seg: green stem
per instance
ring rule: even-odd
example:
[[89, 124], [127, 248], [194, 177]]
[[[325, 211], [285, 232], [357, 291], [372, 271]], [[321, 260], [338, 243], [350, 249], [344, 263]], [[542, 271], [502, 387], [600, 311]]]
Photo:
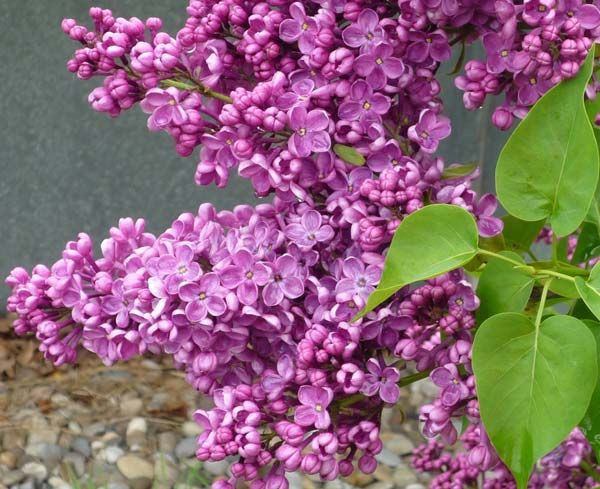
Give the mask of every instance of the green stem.
[[573, 282], [575, 281], [573, 277], [552, 270], [542, 269], [536, 269], [533, 267], [522, 263], [500, 254], [487, 250], [480, 249], [477, 254], [488, 256], [502, 260], [513, 265], [520, 270], [529, 275], [535, 276], [539, 276], [538, 279], [547, 276], [564, 279]]
[[551, 278], [545, 282], [543, 288], [540, 300], [536, 317], [535, 321], [536, 335], [536, 345], [537, 343], [537, 337], [542, 318], [549, 289], [549, 287], [553, 279]]
[[197, 82], [189, 83], [181, 81], [169, 79], [164, 79], [160, 83], [166, 86], [170, 86], [184, 90], [197, 91], [208, 97], [214, 98], [222, 101], [226, 103], [233, 103], [233, 99], [227, 95], [213, 90]]
[[595, 470], [594, 469], [590, 463], [583, 459], [580, 465], [583, 470], [591, 477], [597, 482], [600, 482], [600, 474]]

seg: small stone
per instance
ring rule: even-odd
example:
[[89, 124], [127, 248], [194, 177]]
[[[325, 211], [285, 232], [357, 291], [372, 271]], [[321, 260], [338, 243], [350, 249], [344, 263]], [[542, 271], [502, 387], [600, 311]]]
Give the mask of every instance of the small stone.
[[130, 421], [127, 427], [127, 435], [134, 432], [138, 432], [147, 433], [148, 427], [147, 423], [145, 419], [141, 417], [133, 417]]
[[128, 484], [121, 482], [109, 482], [106, 487], [106, 489], [130, 489]]
[[373, 475], [378, 481], [391, 482], [393, 482], [393, 474], [390, 468], [384, 465], [380, 464], [379, 464], [376, 469]]
[[119, 445], [120, 441], [121, 443], [122, 438], [119, 434], [113, 431], [109, 431], [104, 434], [100, 439], [104, 444], [106, 446]]
[[28, 462], [21, 468], [22, 472], [26, 475], [34, 478], [36, 481], [41, 482], [48, 477], [48, 471], [45, 466], [41, 463], [37, 462]]
[[371, 474], [366, 474], [359, 470], [355, 470], [351, 475], [347, 477], [348, 482], [352, 485], [356, 487], [364, 487], [370, 484], [374, 480], [374, 476]]
[[56, 476], [53, 476], [48, 479], [48, 483], [52, 488], [57, 489], [71, 489], [71, 485], [61, 478]]
[[220, 460], [222, 461], [208, 462], [204, 462], [203, 467], [205, 471], [213, 475], [218, 476], [225, 474], [230, 463], [226, 460]]
[[203, 431], [202, 427], [197, 423], [192, 421], [188, 421], [184, 422], [181, 429], [182, 429], [182, 433], [187, 437], [194, 437], [200, 435]]
[[2, 483], [8, 486], [12, 486], [20, 482], [25, 479], [25, 474], [20, 470], [12, 470], [7, 472], [3, 475], [1, 479]]
[[416, 476], [408, 465], [402, 464], [395, 471], [393, 475], [393, 480], [396, 485], [400, 487], [404, 487], [410, 484], [418, 482]]
[[124, 455], [124, 450], [117, 446], [110, 446], [105, 448], [102, 452], [103, 457], [99, 457], [104, 460], [110, 464], [115, 464], [120, 457]]
[[324, 488], [327, 489], [352, 489], [352, 486], [339, 478], [332, 481], [329, 481], [325, 483]]
[[316, 489], [317, 486], [316, 486], [315, 482], [308, 478], [309, 477], [304, 477], [302, 481], [302, 489]]
[[58, 407], [64, 407], [70, 404], [71, 403], [71, 399], [65, 395], [61, 393], [56, 393], [51, 396], [50, 400], [51, 400], [52, 404]]
[[402, 460], [394, 453], [387, 448], [383, 448], [381, 452], [375, 456], [376, 460], [380, 463], [392, 467], [396, 467], [402, 463]]
[[196, 452], [197, 444], [195, 437], [189, 437], [183, 439], [178, 442], [175, 448], [175, 453], [176, 457], [180, 460], [190, 458], [194, 456]]
[[62, 477], [67, 480], [70, 480], [74, 477], [82, 477], [85, 472], [85, 460], [83, 456], [79, 453], [71, 452], [66, 455], [63, 459], [61, 464], [60, 471]]
[[56, 444], [58, 440], [59, 434], [59, 430], [48, 426], [47, 422], [44, 420], [43, 424], [39, 419], [44, 419], [39, 417], [38, 421], [32, 421], [31, 430], [28, 437], [28, 446], [33, 446], [37, 445], [41, 443]]
[[26, 436], [26, 432], [21, 430], [9, 430], [3, 433], [2, 440], [4, 448], [9, 450], [16, 447], [24, 448], [25, 444]]
[[89, 438], [93, 438], [99, 436], [105, 432], [106, 428], [105, 424], [98, 422], [84, 426], [83, 430], [83, 434]]
[[105, 448], [105, 444], [103, 441], [99, 440], [93, 440], [91, 444], [91, 451], [94, 457], [97, 457], [100, 452]]
[[368, 489], [392, 489], [394, 488], [394, 484], [390, 482], [378, 481], [368, 486]]
[[35, 481], [33, 478], [29, 478], [20, 484], [20, 485], [14, 487], [18, 487], [18, 489], [36, 489]]
[[179, 477], [179, 470], [176, 464], [163, 456], [156, 457], [154, 464], [154, 472], [155, 476], [153, 489], [171, 489]]
[[146, 438], [146, 434], [148, 429], [147, 423], [145, 419], [140, 417], [134, 417], [129, 423], [127, 427], [126, 434], [126, 439], [128, 447], [133, 451], [137, 451], [141, 450], [145, 447], [147, 442]]
[[82, 429], [80, 424], [74, 421], [70, 421], [67, 426], [70, 432], [71, 431], [74, 435], [78, 435], [82, 433]]
[[128, 480], [134, 489], [146, 489], [151, 486], [154, 475], [154, 469], [152, 464], [145, 460], [133, 454], [128, 454], [121, 457], [117, 462], [117, 466], [122, 475]]
[[384, 433], [381, 435], [381, 439], [385, 447], [393, 453], [399, 455], [407, 455], [413, 452], [414, 446], [413, 442], [406, 436], [401, 434], [395, 433]]
[[411, 484], [407, 485], [405, 489], [425, 489], [427, 488], [423, 485], [419, 483], [413, 483], [415, 484]]
[[299, 472], [289, 472], [291, 473], [286, 473], [286, 477], [288, 481], [289, 485], [289, 489], [302, 489], [302, 477]]
[[159, 452], [169, 454], [174, 453], [177, 443], [177, 435], [172, 432], [164, 432], [159, 434], [158, 434], [157, 438], [158, 442], [158, 448]]
[[41, 460], [46, 468], [50, 471], [60, 463], [64, 452], [62, 448], [56, 445], [45, 443], [40, 443], [40, 444], [26, 449], [26, 453], [35, 457]]
[[73, 440], [71, 446], [72, 450], [79, 453], [87, 458], [91, 455], [91, 447], [89, 442], [87, 438], [82, 437], [78, 437]]
[[129, 398], [131, 399], [126, 399], [121, 402], [120, 409], [122, 415], [127, 416], [137, 416], [142, 410], [144, 405], [142, 400], [138, 398]]
[[9, 469], [14, 469], [16, 466], [17, 462], [17, 458], [14, 452], [12, 451], [6, 451], [0, 453], [0, 466], [3, 466]]

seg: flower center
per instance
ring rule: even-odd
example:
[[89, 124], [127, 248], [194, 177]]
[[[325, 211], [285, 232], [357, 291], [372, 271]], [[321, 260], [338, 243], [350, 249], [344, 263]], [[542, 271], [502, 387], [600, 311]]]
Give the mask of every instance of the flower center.
[[534, 77], [530, 78], [529, 81], [530, 85], [536, 85], [537, 83], [537, 79]]
[[324, 411], [323, 410], [323, 406], [319, 403], [318, 402], [315, 406], [315, 411], [320, 412]]
[[182, 275], [186, 273], [188, 271], [186, 266], [182, 265], [178, 267], [178, 273]]
[[379, 59], [378, 57], [375, 61], [375, 63], [379, 65], [383, 64], [383, 59], [379, 57]]
[[304, 22], [302, 25], [302, 30], [307, 31], [309, 27], [308, 23]]
[[178, 103], [173, 99], [172, 99], [170, 100], [169, 100], [168, 104], [172, 106], [174, 106]]
[[298, 134], [301, 136], [305, 136], [307, 132], [307, 129], [305, 128], [301, 128], [298, 130]]
[[566, 13], [567, 17], [571, 18], [575, 16], [573, 15], [575, 15], [573, 11], [569, 11]]
[[509, 53], [509, 51], [505, 49], [500, 52], [501, 57], [507, 57]]
[[233, 140], [229, 138], [230, 139], [228, 139], [224, 142], [228, 145], [232, 145], [233, 144]]
[[206, 293], [202, 291], [198, 294], [198, 298], [201, 300], [205, 300], [207, 297]]
[[432, 39], [429, 37], [428, 37], [425, 39], [426, 43], [430, 44], [432, 43]]
[[251, 271], [247, 271], [245, 275], [247, 279], [251, 279], [253, 276], [253, 272]]
[[282, 276], [279, 274], [275, 274], [273, 278], [274, 278], [274, 281], [278, 282], [282, 280]]
[[546, 6], [541, 4], [541, 5], [538, 6], [538, 11], [542, 13], [546, 11], [547, 9], [547, 7]]
[[314, 241], [316, 240], [316, 237], [314, 233], [309, 233], [307, 237], [308, 237], [309, 240]]
[[370, 102], [366, 101], [365, 101], [363, 105], [363, 109], [368, 110], [372, 107], [371, 106]]
[[366, 278], [362, 277], [357, 281], [357, 285], [362, 288], [363, 286], [364, 288], [367, 284]]
[[374, 37], [374, 36], [371, 32], [367, 32], [366, 36], [365, 36], [368, 41], [369, 39], [369, 41], [373, 39]]
[[427, 139], [429, 136], [428, 132], [427, 131], [423, 131], [420, 133], [420, 137], [423, 139]]
[[455, 301], [456, 304], [460, 306], [462, 306], [464, 304], [464, 300], [461, 298], [457, 298]]
[[392, 165], [395, 166], [399, 164], [399, 161], [396, 159], [392, 159], [391, 162]]

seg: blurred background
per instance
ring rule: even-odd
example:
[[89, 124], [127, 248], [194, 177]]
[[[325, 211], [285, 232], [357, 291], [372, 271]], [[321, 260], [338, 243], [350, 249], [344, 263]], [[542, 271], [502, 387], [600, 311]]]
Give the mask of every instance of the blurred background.
[[[219, 209], [256, 201], [248, 183], [235, 177], [227, 191], [195, 186], [193, 179], [197, 156], [184, 159], [178, 157], [168, 136], [147, 131], [145, 114], [135, 108], [116, 119], [95, 112], [87, 105], [87, 94], [98, 83], [77, 81], [64, 67], [76, 45], [62, 34], [59, 24], [64, 16], [87, 22], [87, 11], [94, 2], [83, 0], [0, 0], [0, 63], [2, 73], [0, 155], [0, 275], [2, 280], [16, 264], [29, 268], [38, 263], [52, 264], [60, 255], [65, 243], [81, 231], [89, 233], [98, 244], [121, 216], [146, 217], [149, 231], [158, 233], [182, 212], [195, 210], [201, 202], [213, 202]], [[200, 429], [191, 419], [193, 411], [204, 403], [166, 359], [137, 359], [117, 368], [104, 368], [95, 357], [83, 355], [76, 366], [56, 369], [43, 361], [32, 340], [15, 338], [10, 329], [10, 318], [0, 319], [0, 489], [129, 489], [206, 487], [226, 470], [226, 463], [200, 464], [194, 459], [195, 438]], [[379, 457], [380, 465], [374, 475], [359, 475], [325, 484], [325, 489], [347, 489], [353, 487], [423, 489], [427, 481], [411, 471], [409, 463], [411, 448], [421, 442], [415, 408], [432, 395], [432, 386], [424, 381], [403, 392], [402, 409], [387, 410], [382, 427], [386, 448]], [[480, 161], [483, 165], [481, 189], [492, 190], [494, 164], [506, 136], [491, 128], [489, 108], [467, 113], [450, 78], [442, 75], [447, 112], [453, 118], [453, 134], [440, 149], [448, 164]], [[166, 31], [175, 32], [185, 18], [185, 1], [169, 2], [162, 0], [104, 0], [99, 6], [112, 9], [117, 16], [162, 17]], [[291, 489], [316, 489], [316, 481], [291, 477]], [[2, 284], [0, 288], [0, 317], [9, 289]], [[440, 71], [450, 72], [452, 61]]]

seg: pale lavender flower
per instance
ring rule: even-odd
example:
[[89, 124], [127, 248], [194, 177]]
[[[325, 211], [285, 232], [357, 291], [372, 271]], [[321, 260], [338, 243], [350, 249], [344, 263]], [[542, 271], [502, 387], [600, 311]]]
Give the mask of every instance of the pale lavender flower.
[[264, 288], [262, 294], [263, 300], [267, 306], [277, 306], [286, 298], [293, 299], [300, 297], [304, 291], [304, 284], [297, 276], [296, 272], [298, 266], [296, 261], [290, 254], [285, 254], [277, 258], [275, 262], [271, 264], [272, 272], [271, 278]]
[[333, 238], [334, 234], [333, 228], [326, 224], [322, 225], [322, 217], [320, 213], [314, 210], [308, 210], [302, 217], [300, 223], [293, 223], [286, 226], [285, 233], [289, 238], [304, 249], [309, 249], [318, 243], [329, 241]]
[[329, 118], [326, 111], [320, 109], [316, 109], [309, 112], [303, 107], [298, 106], [291, 109], [288, 115], [289, 119], [289, 124], [294, 133], [288, 141], [288, 146], [291, 152], [296, 155], [302, 157], [308, 156], [313, 152], [319, 153], [328, 151], [331, 146], [331, 140], [327, 131], [329, 124]]
[[181, 92], [174, 87], [170, 87], [165, 90], [158, 88], [150, 89], [140, 104], [140, 106], [145, 113], [151, 114], [148, 120], [148, 128], [152, 131], [158, 131], [163, 129], [170, 124], [180, 125], [185, 124], [188, 120], [188, 116], [185, 110], [180, 104]]
[[343, 278], [337, 283], [336, 290], [336, 300], [339, 302], [345, 302], [352, 301], [360, 307], [364, 305], [370, 294], [378, 284], [381, 277], [381, 268], [376, 265], [368, 265], [366, 268], [364, 262], [354, 257], [349, 257], [344, 260], [342, 268]]
[[236, 294], [241, 303], [245, 305], [251, 305], [255, 303], [258, 298], [258, 286], [262, 286], [266, 284], [270, 275], [269, 270], [266, 266], [259, 262], [257, 263], [254, 256], [247, 249], [241, 249], [231, 257], [233, 264], [226, 267], [219, 273], [223, 286], [236, 291]]
[[408, 136], [410, 140], [416, 143], [420, 146], [421, 150], [427, 153], [432, 153], [437, 150], [440, 140], [445, 138], [449, 135], [451, 131], [449, 119], [443, 116], [439, 116], [433, 111], [429, 109], [424, 109], [419, 116], [419, 121], [408, 129]]
[[315, 45], [316, 36], [319, 28], [316, 20], [306, 15], [304, 7], [300, 2], [294, 2], [289, 8], [290, 18], [286, 19], [281, 23], [279, 28], [280, 38], [288, 43], [298, 41], [298, 47], [302, 53], [309, 53], [314, 49]]
[[439, 367], [433, 370], [430, 377], [434, 384], [442, 389], [440, 399], [442, 404], [449, 407], [454, 405], [461, 400], [466, 398], [470, 392], [469, 388], [462, 382], [456, 365], [452, 364], [447, 364], [443, 367]]
[[304, 385], [299, 388], [298, 395], [298, 399], [301, 405], [296, 408], [294, 419], [297, 424], [301, 426], [309, 426], [313, 425], [318, 429], [326, 430], [331, 423], [331, 420], [327, 408], [333, 399], [333, 391], [327, 387], [317, 387], [310, 385]]
[[373, 90], [369, 84], [363, 80], [357, 80], [352, 84], [349, 99], [341, 104], [338, 110], [338, 114], [341, 119], [353, 121], [358, 120], [365, 121], [366, 123], [381, 122], [381, 115], [386, 114], [390, 108], [390, 98], [380, 93], [373, 93]]
[[206, 274], [201, 277], [198, 283], [194, 282], [186, 282], [182, 283], [179, 289], [179, 296], [183, 301], [188, 303], [185, 307], [185, 314], [189, 321], [194, 322], [199, 322], [206, 318], [208, 314], [217, 317], [223, 314], [226, 310], [226, 306], [223, 299], [224, 293], [223, 289], [220, 284], [220, 280], [217, 273], [212, 272]]
[[394, 50], [392, 46], [388, 44], [382, 43], [373, 48], [370, 52], [363, 54], [356, 58], [354, 65], [355, 70], [360, 76], [364, 76], [373, 89], [382, 89], [386, 84], [388, 79], [397, 79], [404, 73], [404, 65], [401, 59], [392, 56]]
[[381, 399], [385, 402], [390, 404], [394, 404], [398, 401], [400, 394], [400, 390], [397, 383], [400, 379], [400, 374], [397, 368], [393, 367], [389, 367], [381, 368], [380, 362], [374, 358], [370, 358], [367, 362], [366, 366], [369, 373], [365, 375], [365, 380], [361, 392], [370, 397], [378, 393]]
[[479, 233], [482, 237], [492, 237], [501, 233], [503, 229], [503, 221], [493, 215], [497, 208], [497, 198], [492, 194], [484, 194], [480, 199], [479, 202], [474, 205], [474, 212], [477, 222]]
[[385, 35], [383, 28], [379, 26], [379, 18], [376, 12], [371, 9], [366, 8], [361, 11], [356, 22], [345, 28], [342, 32], [342, 38], [349, 47], [355, 48], [359, 47], [363, 49], [372, 47], [384, 41]]

